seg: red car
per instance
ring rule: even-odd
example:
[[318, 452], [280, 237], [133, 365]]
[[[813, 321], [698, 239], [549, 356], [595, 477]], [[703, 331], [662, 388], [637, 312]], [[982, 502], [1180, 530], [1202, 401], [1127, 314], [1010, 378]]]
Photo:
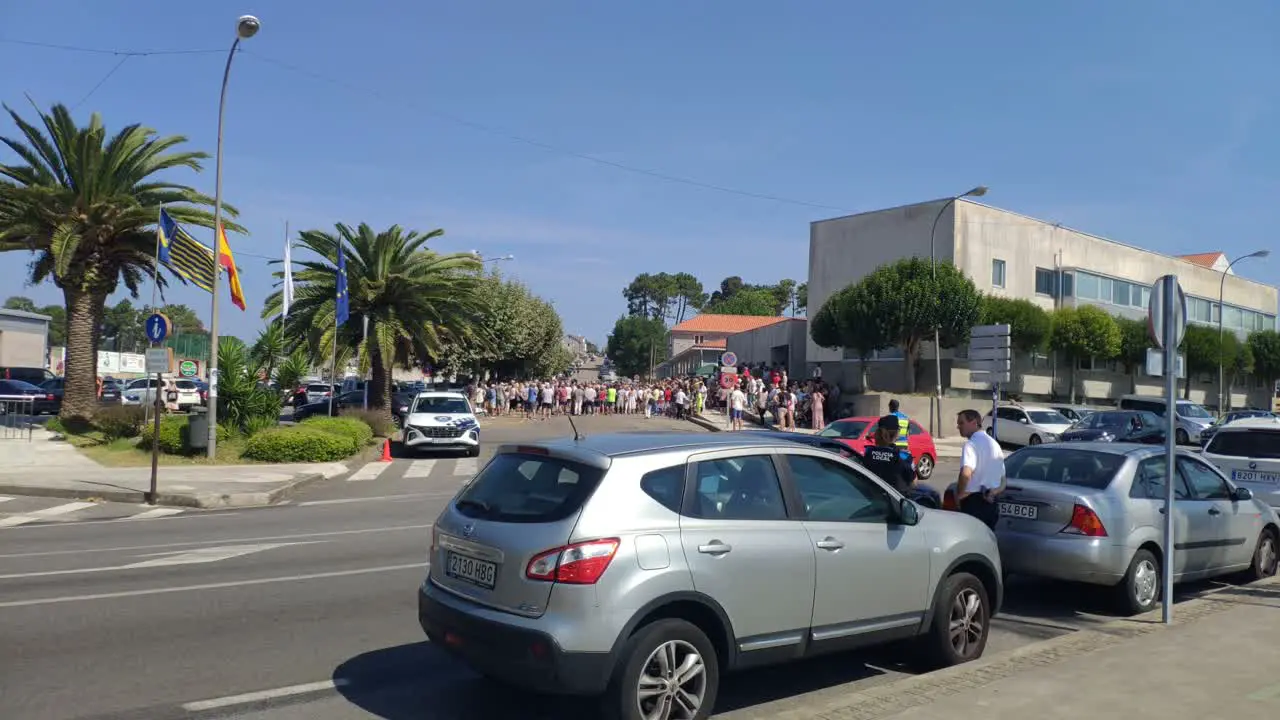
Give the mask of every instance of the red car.
[[[851, 417], [833, 421], [817, 434], [838, 439], [863, 455], [867, 446], [874, 444], [874, 429], [879, 417]], [[918, 478], [927, 480], [931, 476], [936, 464], [937, 454], [934, 438], [921, 426], [912, 419], [909, 423], [908, 442], [908, 450], [915, 461]]]

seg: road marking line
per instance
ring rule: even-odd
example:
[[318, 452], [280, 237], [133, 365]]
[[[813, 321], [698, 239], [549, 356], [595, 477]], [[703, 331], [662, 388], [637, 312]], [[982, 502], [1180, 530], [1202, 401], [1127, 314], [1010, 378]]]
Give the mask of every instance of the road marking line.
[[429, 477], [435, 465], [436, 461], [432, 459], [425, 460], [414, 460], [404, 475], [404, 479], [412, 479], [425, 478]]
[[146, 511], [120, 519], [125, 520], [142, 520], [158, 518], [183, 513], [185, 510], [181, 508], [157, 508]]
[[455, 476], [474, 476], [479, 470], [479, 463], [477, 459], [473, 458], [464, 458], [455, 461], [455, 466], [452, 474]]
[[6, 518], [0, 520], [0, 528], [17, 526], [68, 513], [96, 506], [96, 503], [86, 502], [73, 502], [36, 511], [21, 515], [17, 515]]
[[401, 531], [430, 529], [433, 525], [428, 523], [391, 527], [309, 533], [262, 537], [210, 540], [99, 548], [86, 548], [71, 550], [45, 551], [28, 553], [0, 554], [0, 559], [35, 557], [108, 552], [121, 552], [137, 550], [224, 545], [230, 543], [288, 540], [307, 538], [341, 536]]
[[442, 492], [438, 493], [414, 493], [372, 497], [350, 498], [298, 502], [298, 507], [333, 505], [412, 498], [447, 497], [453, 497], [456, 493], [451, 492]]
[[351, 482], [371, 481], [376, 479], [394, 463], [384, 463], [375, 461], [367, 464], [348, 477], [346, 481]]
[[15, 499], [14, 497], [2, 496], [0, 496], [0, 503], [11, 501]]
[[326, 541], [308, 541], [303, 542], [251, 545], [223, 546], [197, 549], [190, 551], [166, 552], [150, 554], [154, 559], [124, 565], [31, 572], [0, 575], [3, 580], [53, 576], [86, 574], [178, 565], [200, 564], [220, 561], [280, 547], [322, 543]]
[[406, 564], [319, 573], [276, 577], [172, 587], [45, 598], [18, 601], [0, 602], [0, 609], [112, 599], [184, 592], [191, 592], [280, 583], [332, 578], [415, 569], [420, 570], [427, 567], [427, 563]]
[[298, 695], [314, 693], [331, 690], [348, 685], [349, 681], [342, 678], [328, 680], [230, 696], [195, 702], [185, 703], [180, 707], [189, 712], [199, 712], [237, 705], [254, 703]]

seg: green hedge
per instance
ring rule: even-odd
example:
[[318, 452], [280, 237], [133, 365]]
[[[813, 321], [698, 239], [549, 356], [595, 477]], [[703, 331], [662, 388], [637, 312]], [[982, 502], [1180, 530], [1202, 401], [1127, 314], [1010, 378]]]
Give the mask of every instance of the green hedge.
[[313, 429], [328, 433], [350, 438], [359, 447], [366, 446], [372, 442], [374, 435], [373, 429], [365, 422], [357, 418], [316, 416], [309, 418], [300, 423], [301, 427]]
[[[162, 453], [176, 455], [190, 454], [191, 449], [189, 435], [189, 424], [186, 416], [161, 416], [159, 439], [159, 448]], [[148, 450], [152, 449], [152, 440], [155, 436], [154, 424], [148, 424], [142, 429], [139, 447]], [[219, 443], [224, 442], [230, 438], [232, 432], [220, 423], [217, 428], [217, 439]]]
[[243, 456], [248, 459], [279, 463], [302, 462], [325, 462], [343, 459], [352, 455], [360, 448], [351, 436], [337, 434], [299, 425], [294, 427], [284, 427], [260, 431], [248, 440]]

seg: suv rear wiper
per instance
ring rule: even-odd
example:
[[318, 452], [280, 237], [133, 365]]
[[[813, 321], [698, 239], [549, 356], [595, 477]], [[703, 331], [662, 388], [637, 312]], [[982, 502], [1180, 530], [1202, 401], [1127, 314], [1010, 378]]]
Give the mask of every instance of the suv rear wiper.
[[492, 509], [487, 503], [478, 500], [464, 499], [456, 502], [456, 507], [461, 511], [469, 508], [479, 511], [480, 516], [488, 515]]

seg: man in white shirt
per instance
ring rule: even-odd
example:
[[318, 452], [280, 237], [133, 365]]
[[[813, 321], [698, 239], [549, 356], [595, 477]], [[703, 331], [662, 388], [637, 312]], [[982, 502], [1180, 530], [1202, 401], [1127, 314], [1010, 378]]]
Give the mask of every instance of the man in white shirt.
[[688, 396], [683, 387], [679, 387], [677, 391], [674, 400], [676, 407], [676, 415], [677, 419], [686, 419], [686, 407], [688, 400]]
[[740, 387], [735, 387], [730, 394], [729, 402], [730, 408], [730, 415], [732, 430], [737, 431], [743, 430], [743, 415], [746, 403], [746, 395]]
[[976, 517], [993, 529], [999, 517], [997, 501], [1006, 485], [1004, 454], [996, 439], [981, 429], [982, 415], [977, 410], [967, 409], [957, 415], [957, 428], [962, 437], [967, 438], [963, 448], [956, 494], [961, 511]]

